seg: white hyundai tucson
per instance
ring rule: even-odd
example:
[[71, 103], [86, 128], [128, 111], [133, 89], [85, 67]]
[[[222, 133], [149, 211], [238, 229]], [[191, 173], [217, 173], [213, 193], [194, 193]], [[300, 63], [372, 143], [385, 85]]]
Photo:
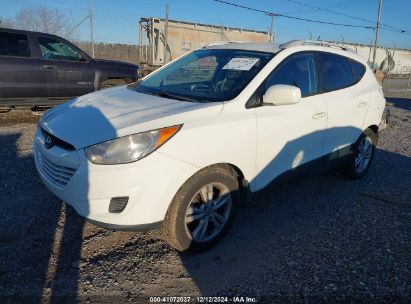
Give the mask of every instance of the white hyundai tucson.
[[359, 178], [366, 174], [373, 160], [385, 104], [381, 89], [365, 59], [344, 47], [323, 42], [294, 41], [283, 45], [268, 43], [225, 43], [209, 45], [175, 60], [135, 84], [105, 90], [80, 97], [49, 110], [40, 121], [33, 148], [36, 167], [43, 182], [54, 194], [96, 225], [114, 229], [145, 230], [160, 227], [170, 244], [180, 251], [196, 251], [208, 249], [224, 236], [232, 224], [242, 202], [249, 200], [250, 196], [278, 181], [305, 171], [334, 167], [342, 168], [347, 177]]

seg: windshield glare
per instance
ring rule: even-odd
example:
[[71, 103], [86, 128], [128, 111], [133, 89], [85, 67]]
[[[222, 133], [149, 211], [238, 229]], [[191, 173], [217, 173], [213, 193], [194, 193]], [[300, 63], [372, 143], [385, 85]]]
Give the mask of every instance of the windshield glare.
[[157, 95], [169, 98], [189, 101], [206, 102], [214, 102], [228, 100], [235, 98], [274, 55], [270, 53], [240, 50], [205, 50], [203, 49], [190, 53], [159, 71], [149, 76], [132, 89], [142, 93]]

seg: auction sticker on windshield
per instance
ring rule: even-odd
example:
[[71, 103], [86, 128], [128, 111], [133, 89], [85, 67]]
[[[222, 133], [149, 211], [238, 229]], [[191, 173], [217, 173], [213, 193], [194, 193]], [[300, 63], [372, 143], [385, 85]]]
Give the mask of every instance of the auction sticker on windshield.
[[222, 69], [235, 70], [240, 70], [247, 71], [251, 69], [259, 60], [258, 58], [234, 58], [230, 60]]

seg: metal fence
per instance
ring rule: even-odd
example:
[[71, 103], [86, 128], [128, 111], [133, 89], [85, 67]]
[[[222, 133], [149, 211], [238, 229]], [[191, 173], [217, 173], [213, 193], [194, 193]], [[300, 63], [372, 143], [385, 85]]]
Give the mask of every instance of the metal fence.
[[411, 90], [411, 73], [407, 75], [406, 74], [402, 75], [387, 75], [384, 79], [383, 83], [383, 87], [384, 91], [394, 91], [408, 89], [406, 90]]
[[[118, 60], [136, 64], [140, 64], [139, 51], [139, 47], [138, 45], [115, 43], [106, 43], [100, 42], [94, 44], [95, 54], [95, 58], [100, 59]], [[90, 42], [78, 41], [73, 41], [75, 45], [76, 45], [88, 54], [92, 55], [92, 47]]]

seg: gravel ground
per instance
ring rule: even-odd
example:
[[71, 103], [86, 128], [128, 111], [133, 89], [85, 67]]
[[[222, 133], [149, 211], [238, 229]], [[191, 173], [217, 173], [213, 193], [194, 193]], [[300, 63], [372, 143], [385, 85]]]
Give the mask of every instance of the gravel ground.
[[377, 154], [369, 174], [361, 180], [347, 181], [334, 174], [325, 174], [299, 180], [272, 190], [243, 208], [232, 230], [222, 243], [208, 252], [196, 255], [180, 254], [168, 246], [157, 231], [142, 233], [108, 231], [85, 222], [71, 209], [55, 197], [41, 184], [34, 167], [31, 145], [38, 117], [26, 112], [0, 114], [0, 215], [0, 302], [61, 303], [81, 302], [100, 303], [127, 302], [149, 303], [149, 296], [242, 296], [255, 297], [259, 302], [328, 303], [411, 303], [411, 124], [411, 99], [391, 99], [392, 118], [390, 127], [381, 134]]

